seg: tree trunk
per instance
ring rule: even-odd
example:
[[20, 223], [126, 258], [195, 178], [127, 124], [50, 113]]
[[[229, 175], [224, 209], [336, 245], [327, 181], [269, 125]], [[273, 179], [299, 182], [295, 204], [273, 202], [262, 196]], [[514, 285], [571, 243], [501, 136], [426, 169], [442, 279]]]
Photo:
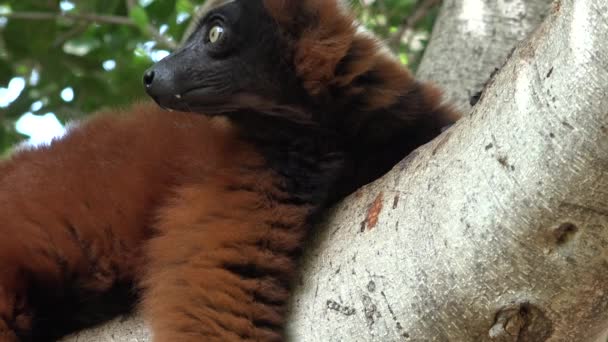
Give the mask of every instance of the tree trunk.
[[417, 73], [419, 78], [433, 81], [445, 89], [446, 98], [465, 114], [471, 110], [469, 98], [479, 92], [494, 70], [502, 66], [516, 44], [526, 38], [539, 25], [549, 12], [551, 0], [489, 0], [444, 0], [439, 16], [433, 30], [433, 34]]
[[[554, 4], [547, 19], [526, 43], [520, 45], [492, 82], [471, 114], [430, 144], [424, 146], [380, 180], [363, 189], [337, 207], [309, 247], [303, 267], [301, 283], [295, 296], [289, 330], [295, 341], [591, 341], [607, 327], [608, 317], [608, 39], [608, 3], [603, 0], [564, 0]], [[467, 62], [450, 63], [458, 68]]]
[[[470, 116], [398, 165], [391, 173], [348, 198], [331, 213], [324, 227], [319, 228], [304, 260], [302, 278], [293, 301], [289, 330], [293, 341], [585, 341], [602, 332], [608, 317], [608, 281], [601, 271], [608, 271], [608, 176], [604, 170], [608, 170], [608, 86], [607, 3], [602, 0], [564, 0], [553, 5], [550, 16], [532, 38], [516, 50], [510, 62], [498, 74]], [[494, 68], [501, 66], [515, 44], [535, 28], [545, 11], [547, 0], [525, 1], [446, 0], [418, 75], [441, 85], [464, 112], [469, 110], [468, 98], [480, 89]], [[150, 333], [139, 319], [118, 320], [104, 326], [80, 333], [65, 341], [147, 341]]]

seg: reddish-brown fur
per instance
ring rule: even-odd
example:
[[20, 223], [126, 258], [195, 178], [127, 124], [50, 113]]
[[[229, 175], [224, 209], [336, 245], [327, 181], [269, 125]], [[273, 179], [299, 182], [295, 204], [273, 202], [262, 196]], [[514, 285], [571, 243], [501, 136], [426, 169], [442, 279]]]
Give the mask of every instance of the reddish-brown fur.
[[[0, 302], [0, 341], [17, 341], [11, 330], [27, 332], [32, 314], [24, 292], [27, 282], [34, 282], [52, 291], [63, 288], [68, 280], [93, 293], [106, 292], [116, 282], [134, 280], [136, 275], [143, 275], [143, 287], [148, 289], [143, 308], [158, 341], [200, 341], [201, 336], [207, 336], [206, 340], [280, 340], [277, 330], [256, 327], [254, 323], [264, 323], [273, 328], [283, 323], [283, 304], [288, 294], [284, 285], [294, 270], [294, 259], [288, 255], [300, 246], [308, 207], [277, 204], [262, 195], [284, 195], [275, 186], [276, 175], [265, 167], [260, 154], [234, 138], [234, 130], [226, 121], [179, 113], [168, 113], [150, 105], [141, 105], [128, 114], [106, 113], [75, 129], [63, 139], [48, 147], [20, 152], [4, 164], [0, 188], [0, 211], [4, 221], [0, 227]], [[225, 269], [226, 264], [237, 264], [243, 260], [282, 275], [265, 279], [244, 279]], [[226, 190], [233, 185], [247, 186], [246, 190]], [[153, 228], [157, 231], [147, 247], [141, 243], [151, 237]]]
[[[128, 116], [120, 114], [99, 115], [96, 119], [72, 130], [65, 139], [55, 142], [52, 146], [18, 153], [9, 161], [4, 162], [0, 188], [0, 210], [3, 221], [0, 227], [0, 291], [6, 298], [0, 298], [0, 316], [19, 328], [26, 328], [28, 321], [27, 303], [14, 303], [15, 297], [24, 298], [24, 281], [37, 281], [52, 290], [63, 286], [62, 282], [72, 278], [84, 288], [95, 292], [109, 289], [114, 282], [132, 278], [137, 271], [141, 271], [142, 241], [149, 236], [155, 219], [155, 208], [172, 198], [180, 198], [174, 192], [176, 187], [183, 187], [209, 179], [219, 170], [234, 171], [235, 161], [243, 162], [259, 160], [259, 156], [245, 146], [234, 141], [230, 128], [216, 120], [177, 113], [169, 114], [152, 105], [136, 107]], [[15, 311], [19, 312], [15, 318], [10, 315]]]
[[[327, 92], [331, 87], [348, 89], [345, 95], [351, 96], [365, 94], [365, 107], [359, 108], [368, 111], [390, 107], [401, 97], [417, 87], [422, 87], [424, 95], [418, 100], [423, 102], [420, 107], [425, 109], [434, 108], [446, 111], [441, 118], [443, 125], [456, 120], [461, 116], [447, 107], [441, 107], [441, 92], [431, 85], [418, 83], [414, 78], [400, 63], [397, 59], [388, 53], [378, 39], [368, 34], [358, 33], [354, 16], [337, 0], [310, 0], [304, 1], [264, 0], [265, 6], [284, 30], [284, 36], [290, 40], [296, 71], [303, 81], [304, 85], [310, 94], [319, 96]], [[368, 87], [358, 87], [352, 82], [369, 71], [377, 71], [383, 82], [380, 86]], [[339, 65], [349, 53], [354, 54], [348, 63], [344, 63], [341, 71]], [[409, 115], [413, 117], [419, 114], [413, 107]], [[407, 117], [407, 112], [401, 114]]]

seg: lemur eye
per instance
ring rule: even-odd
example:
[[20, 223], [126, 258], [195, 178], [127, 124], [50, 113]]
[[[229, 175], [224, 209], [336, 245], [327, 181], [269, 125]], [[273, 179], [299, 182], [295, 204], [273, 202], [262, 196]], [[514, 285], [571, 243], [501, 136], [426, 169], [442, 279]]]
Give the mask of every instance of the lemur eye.
[[216, 25], [209, 30], [208, 37], [210, 43], [215, 43], [219, 41], [222, 37], [224, 33], [224, 29], [222, 26]]

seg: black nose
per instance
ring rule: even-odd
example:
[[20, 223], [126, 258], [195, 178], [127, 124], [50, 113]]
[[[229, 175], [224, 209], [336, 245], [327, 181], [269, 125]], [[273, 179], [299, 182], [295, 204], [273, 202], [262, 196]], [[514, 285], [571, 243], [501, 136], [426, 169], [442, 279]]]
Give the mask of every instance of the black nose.
[[152, 86], [154, 79], [155, 75], [155, 71], [152, 69], [146, 71], [143, 78], [144, 84], [146, 88], [150, 88]]
[[164, 63], [161, 61], [144, 72], [143, 79], [143, 84], [148, 95], [160, 104], [168, 107], [171, 103], [175, 102], [182, 89], [176, 81], [176, 76], [178, 73], [168, 64]]

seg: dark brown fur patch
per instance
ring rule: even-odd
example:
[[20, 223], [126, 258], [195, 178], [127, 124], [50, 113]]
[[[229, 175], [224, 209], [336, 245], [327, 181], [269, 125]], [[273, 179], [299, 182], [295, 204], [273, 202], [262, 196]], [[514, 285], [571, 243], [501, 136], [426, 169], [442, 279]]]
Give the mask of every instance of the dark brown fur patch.
[[356, 29], [353, 16], [339, 6], [337, 1], [311, 0], [304, 1], [264, 0], [264, 4], [270, 13], [284, 30], [287, 38], [291, 38], [294, 50], [294, 63], [297, 73], [303, 80], [304, 87], [313, 95], [319, 95], [334, 78], [337, 65], [345, 56], [352, 43]]

